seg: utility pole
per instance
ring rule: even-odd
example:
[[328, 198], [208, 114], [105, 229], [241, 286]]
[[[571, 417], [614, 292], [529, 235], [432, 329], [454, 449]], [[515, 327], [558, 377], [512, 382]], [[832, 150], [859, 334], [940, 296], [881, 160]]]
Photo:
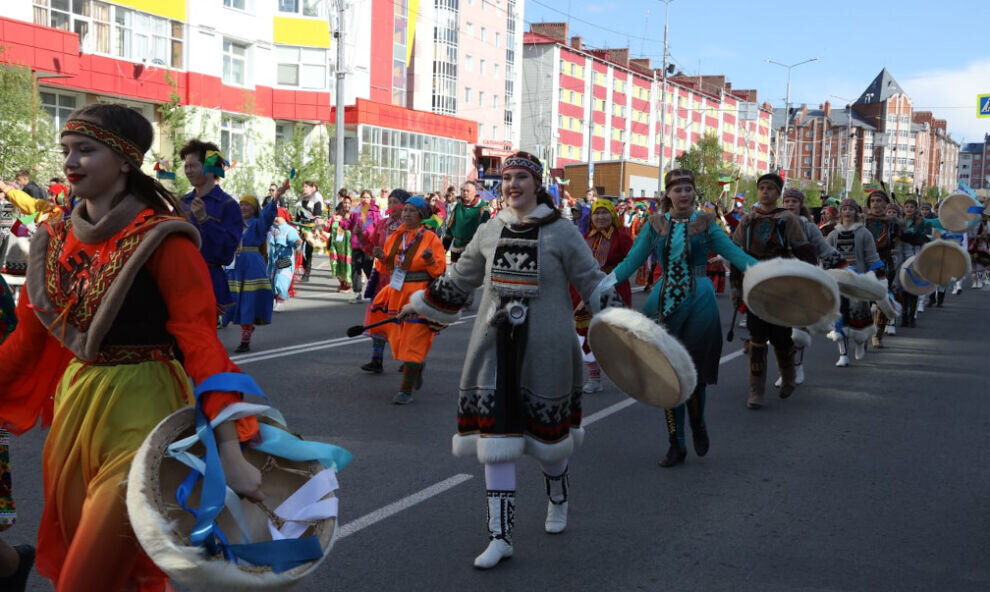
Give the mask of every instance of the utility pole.
[[337, 30], [333, 32], [337, 45], [336, 84], [335, 90], [336, 96], [336, 114], [335, 121], [336, 143], [334, 176], [335, 192], [344, 187], [344, 154], [345, 124], [344, 120], [345, 98], [344, 46], [344, 18], [346, 7], [345, 0], [336, 0], [337, 6]]
[[665, 3], [665, 17], [661, 79], [660, 114], [660, 122], [661, 126], [660, 131], [659, 146], [660, 150], [658, 162], [658, 185], [657, 196], [661, 195], [664, 189], [664, 165], [666, 109], [665, 98], [667, 71], [669, 4], [675, 0], [659, 0]]
[[[790, 117], [789, 110], [790, 82], [792, 69], [800, 65], [818, 60], [818, 56], [793, 64], [787, 65], [768, 58], [763, 61], [783, 67], [788, 70], [785, 103], [784, 126], [783, 137], [784, 135], [784, 152], [782, 158], [780, 153], [779, 136], [778, 139], [778, 157], [782, 159], [786, 171], [789, 167], [789, 160], [787, 150], [787, 145], [789, 129], [789, 121]], [[778, 173], [781, 168], [780, 163], [778, 163]]]

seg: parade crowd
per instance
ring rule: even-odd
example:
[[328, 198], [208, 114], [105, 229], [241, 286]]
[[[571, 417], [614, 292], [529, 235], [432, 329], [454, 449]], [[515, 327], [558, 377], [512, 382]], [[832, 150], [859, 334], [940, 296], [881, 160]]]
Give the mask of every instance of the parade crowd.
[[[631, 307], [634, 285], [647, 294], [641, 312], [687, 349], [697, 381], [683, 403], [664, 410], [669, 447], [658, 465], [673, 468], [687, 460], [686, 423], [698, 457], [710, 452], [705, 412], [707, 390], [717, 384], [723, 338], [716, 296], [726, 293], [748, 334], [749, 386], [744, 405], [753, 411], [765, 407], [771, 345], [778, 370], [778, 397], [789, 399], [807, 379], [803, 353], [817, 334], [836, 342], [838, 367], [846, 367], [900, 332], [914, 329], [923, 311], [944, 306], [947, 293], [990, 285], [990, 231], [986, 215], [965, 232], [948, 231], [939, 221], [937, 205], [873, 190], [864, 202], [826, 199], [814, 216], [803, 193], [772, 172], [759, 177], [753, 206], [739, 199], [723, 209], [717, 196], [700, 196], [692, 170], [668, 171], [661, 199], [609, 199], [590, 191], [575, 200], [558, 180], [548, 184], [539, 158], [521, 151], [506, 159], [495, 192], [472, 180], [433, 194], [417, 188], [336, 188], [327, 200], [314, 180], [302, 181], [300, 195], [291, 196], [289, 178], [275, 180], [264, 195], [231, 196], [222, 189], [228, 163], [215, 143], [197, 138], [179, 150], [192, 191], [179, 198], [140, 169], [152, 139], [151, 123], [124, 105], [94, 104], [73, 112], [61, 133], [65, 179], [52, 179], [46, 193], [24, 172], [0, 186], [0, 217], [6, 216], [0, 247], [0, 391], [0, 426], [17, 435], [41, 422], [50, 428], [44, 451], [44, 513], [35, 546], [0, 543], [0, 590], [22, 590], [32, 565], [59, 590], [167, 590], [167, 576], [134, 538], [121, 491], [134, 453], [161, 419], [194, 402], [209, 420], [243, 399], [238, 391], [213, 390], [194, 398], [192, 386], [220, 373], [239, 373], [216, 333], [239, 325], [241, 338], [233, 353], [250, 352], [254, 332], [288, 308], [299, 284], [309, 282], [318, 256], [326, 255], [336, 291], [353, 294], [354, 315], [371, 344], [370, 360], [359, 370], [381, 375], [387, 350], [402, 370], [392, 404], [408, 405], [423, 386], [431, 346], [465, 309], [478, 306], [458, 390], [453, 454], [476, 457], [484, 466], [488, 545], [473, 564], [487, 570], [512, 554], [517, 460], [527, 455], [541, 465], [548, 497], [545, 531], [555, 535], [567, 527], [568, 461], [583, 439], [581, 399], [603, 390], [603, 370], [587, 339], [592, 319], [608, 306]], [[756, 263], [783, 258], [849, 274], [883, 290], [869, 300], [842, 295], [839, 318], [801, 329], [775, 324], [748, 310], [743, 298], [745, 275]], [[246, 416], [214, 427], [227, 487], [248, 500], [260, 498], [262, 475], [242, 454], [261, 440], [257, 419]], [[932, 240], [955, 241], [971, 260], [971, 273], [933, 285], [912, 274], [911, 260]], [[15, 522], [7, 431], [0, 431], [0, 531]]]

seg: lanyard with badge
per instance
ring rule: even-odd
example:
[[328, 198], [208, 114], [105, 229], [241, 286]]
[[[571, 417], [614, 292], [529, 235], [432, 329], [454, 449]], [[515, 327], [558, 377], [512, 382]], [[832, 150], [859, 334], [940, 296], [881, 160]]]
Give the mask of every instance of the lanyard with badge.
[[425, 227], [421, 227], [412, 240], [407, 243], [407, 233], [402, 233], [402, 245], [400, 251], [396, 256], [390, 282], [390, 287], [395, 290], [402, 290], [406, 275], [406, 270], [401, 268], [406, 255], [415, 256], [407, 252], [418, 243], [424, 232]]

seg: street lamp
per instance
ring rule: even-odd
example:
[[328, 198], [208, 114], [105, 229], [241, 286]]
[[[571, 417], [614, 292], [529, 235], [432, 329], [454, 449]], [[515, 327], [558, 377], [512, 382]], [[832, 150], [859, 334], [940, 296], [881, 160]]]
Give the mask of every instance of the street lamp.
[[[766, 58], [764, 61], [787, 69], [787, 83], [785, 101], [784, 130], [784, 153], [783, 158], [785, 165], [788, 164], [787, 159], [787, 137], [789, 129], [789, 104], [790, 86], [791, 70], [796, 67], [810, 62], [817, 61], [819, 57], [815, 57], [789, 65]], [[780, 163], [778, 163], [778, 172], [780, 169]], [[778, 156], [780, 153], [779, 146], [778, 148]]]
[[659, 146], [660, 150], [658, 162], [658, 197], [662, 193], [664, 186], [663, 180], [664, 174], [664, 148], [666, 110], [665, 101], [666, 79], [668, 74], [667, 69], [668, 45], [668, 32], [669, 4], [675, 0], [658, 0], [665, 4], [665, 20], [663, 46], [663, 53], [661, 77], [660, 118], [661, 127], [660, 132]]

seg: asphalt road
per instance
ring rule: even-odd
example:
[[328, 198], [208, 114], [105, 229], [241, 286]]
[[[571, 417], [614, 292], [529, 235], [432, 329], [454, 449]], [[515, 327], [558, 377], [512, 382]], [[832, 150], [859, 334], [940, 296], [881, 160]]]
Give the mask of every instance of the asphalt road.
[[[990, 401], [988, 397], [990, 290], [947, 297], [945, 307], [923, 313], [916, 329], [905, 329], [847, 369], [835, 369], [835, 346], [818, 336], [805, 356], [807, 381], [785, 402], [768, 389], [768, 405], [757, 413], [746, 409], [746, 360], [736, 353], [747, 331], [737, 328], [735, 342], [725, 344], [719, 385], [709, 388], [707, 418], [712, 440], [711, 453], [669, 470], [656, 466], [668, 446], [662, 411], [632, 403], [606, 381], [606, 392], [585, 397], [586, 442], [572, 459], [570, 515], [567, 532], [553, 537], [542, 532], [546, 501], [540, 470], [530, 458], [519, 462], [514, 558], [487, 573], [472, 569], [472, 560], [486, 545], [483, 468], [476, 460], [454, 458], [449, 449], [455, 418], [456, 387], [473, 318], [440, 334], [429, 357], [424, 388], [406, 408], [390, 405], [399, 382], [396, 362], [386, 360], [386, 373], [371, 377], [357, 368], [371, 357], [367, 339], [344, 340], [346, 327], [361, 322], [364, 308], [331, 291], [326, 272], [320, 269], [270, 326], [257, 329], [252, 353], [233, 358], [259, 382], [287, 418], [291, 429], [311, 439], [333, 442], [352, 451], [356, 460], [339, 474], [342, 536], [319, 571], [296, 589], [303, 591], [426, 590], [900, 590], [990, 590], [990, 522], [985, 502], [990, 486]], [[14, 543], [34, 538], [41, 510], [40, 457], [44, 434], [36, 430], [15, 440], [11, 449], [19, 522], [3, 538]], [[236, 326], [220, 332], [231, 352], [240, 338]], [[28, 590], [51, 589], [34, 573]], [[723, 325], [728, 329], [728, 301], [721, 297]]]

